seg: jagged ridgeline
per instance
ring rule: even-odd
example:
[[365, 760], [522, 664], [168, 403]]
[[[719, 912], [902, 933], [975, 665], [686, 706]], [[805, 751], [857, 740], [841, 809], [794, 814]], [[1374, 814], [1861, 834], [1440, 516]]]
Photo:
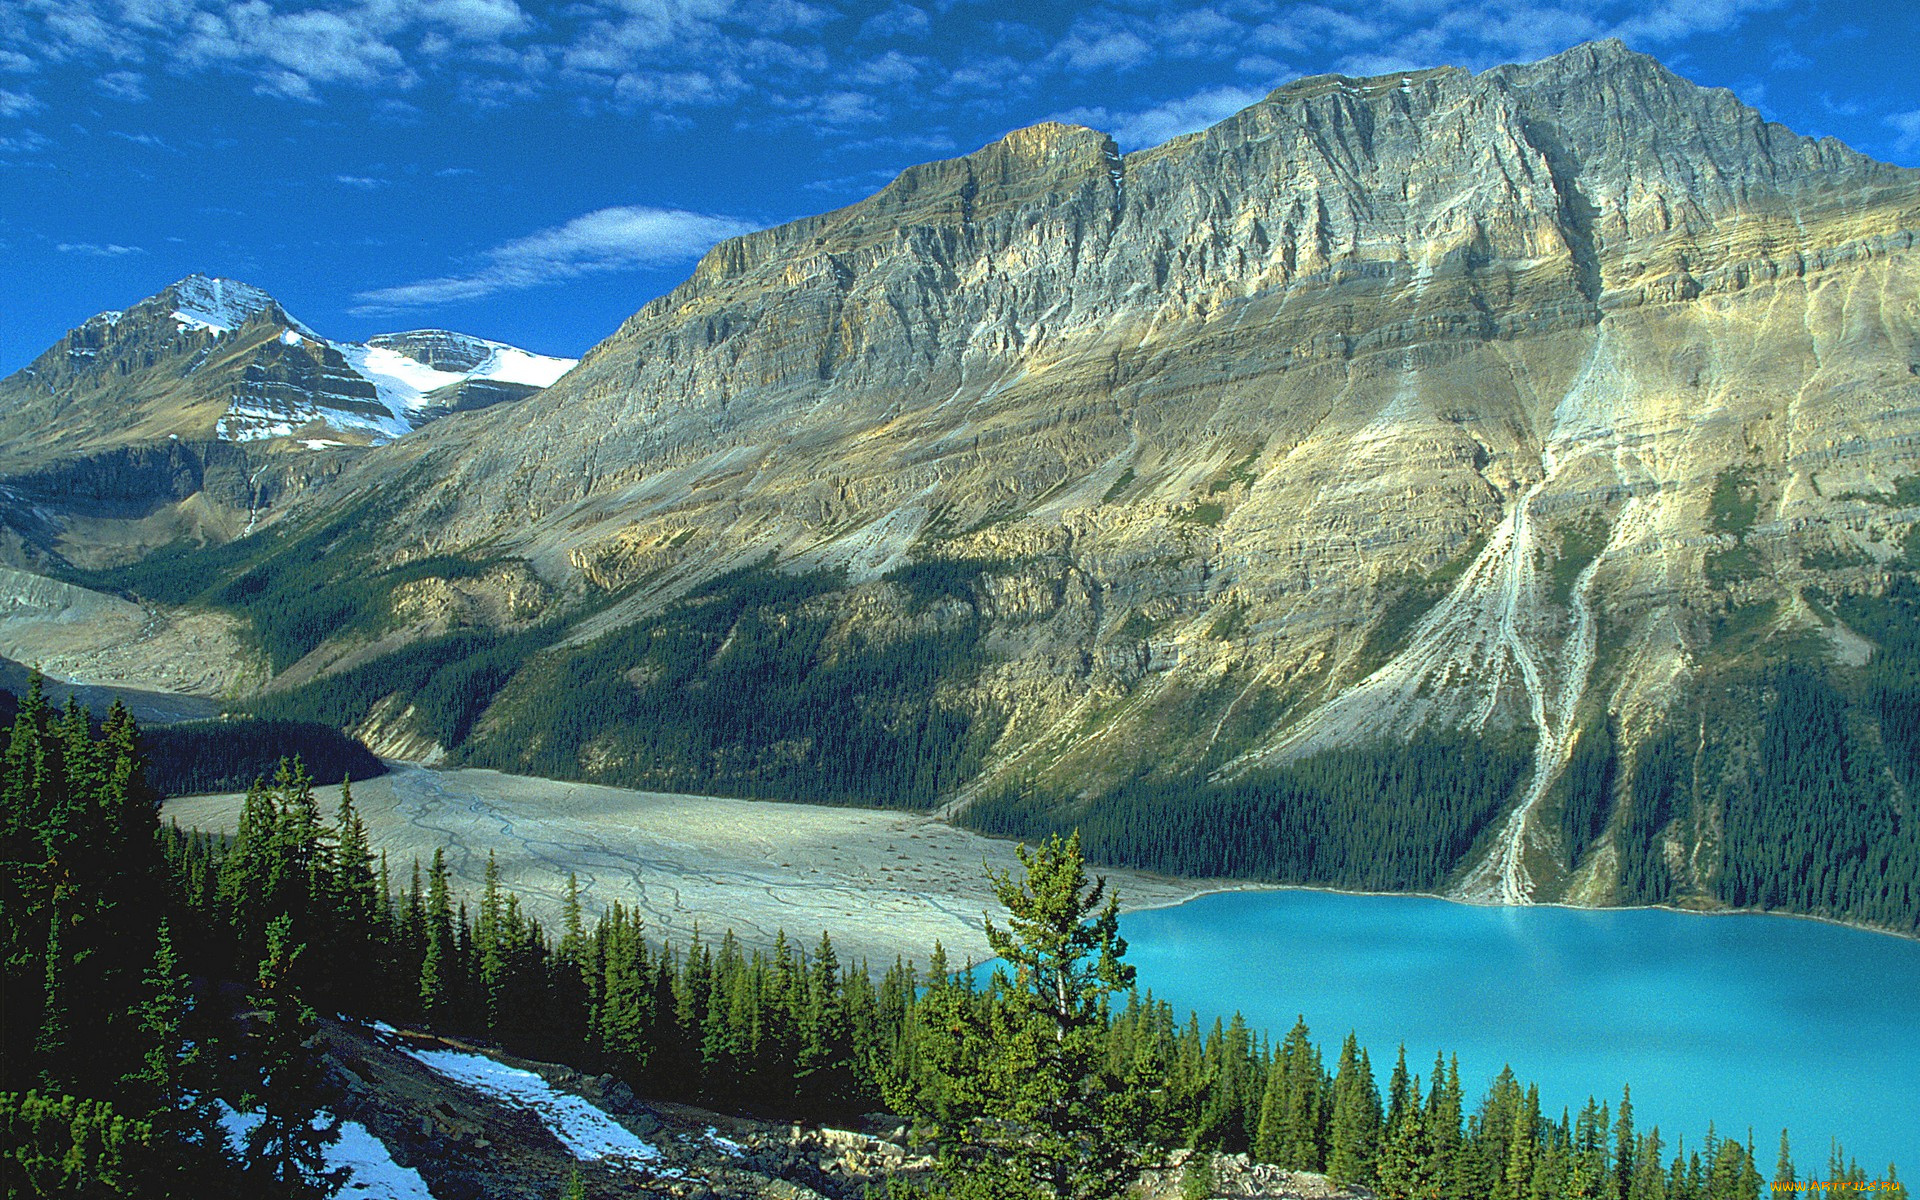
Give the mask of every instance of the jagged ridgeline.
[[[448, 416], [366, 452], [297, 496], [276, 523], [211, 549], [168, 551], [84, 580], [242, 615], [275, 677], [254, 702], [260, 712], [339, 724], [384, 750], [613, 782], [860, 803], [934, 804], [1003, 831], [1082, 825], [1109, 858], [1182, 869], [1369, 886], [1440, 886], [1487, 899], [1775, 904], [1914, 928], [1913, 692], [1896, 618], [1920, 560], [1920, 176], [1770, 124], [1727, 92], [1700, 88], [1613, 42], [1522, 66], [1299, 80], [1211, 129], [1128, 155], [1100, 132], [1052, 123], [1016, 132], [966, 157], [914, 167], [865, 202], [724, 243], [548, 389], [507, 406]], [[1812, 795], [1861, 837], [1776, 837]]]

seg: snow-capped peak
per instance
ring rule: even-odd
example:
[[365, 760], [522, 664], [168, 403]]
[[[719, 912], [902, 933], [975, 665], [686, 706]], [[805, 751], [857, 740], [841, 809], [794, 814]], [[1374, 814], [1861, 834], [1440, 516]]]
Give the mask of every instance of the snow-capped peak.
[[383, 404], [400, 420], [420, 409], [428, 393], [467, 380], [484, 380], [545, 388], [574, 366], [578, 360], [536, 355], [509, 345], [440, 330], [423, 330], [373, 336], [365, 343], [333, 343], [356, 372], [373, 382]]
[[183, 328], [208, 330], [217, 333], [228, 333], [254, 315], [274, 305], [276, 301], [267, 293], [246, 283], [194, 274], [172, 286], [176, 306], [172, 316]]

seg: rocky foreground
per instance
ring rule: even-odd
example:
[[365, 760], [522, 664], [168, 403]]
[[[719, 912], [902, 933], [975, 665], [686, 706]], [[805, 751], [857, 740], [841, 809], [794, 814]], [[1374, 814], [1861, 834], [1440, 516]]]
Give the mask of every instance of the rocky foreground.
[[[873, 1113], [856, 1129], [778, 1123], [641, 1099], [612, 1075], [588, 1076], [563, 1066], [520, 1059], [452, 1038], [335, 1021], [326, 1023], [324, 1036], [331, 1075], [346, 1095], [339, 1112], [379, 1137], [399, 1165], [419, 1172], [437, 1200], [519, 1200], [562, 1195], [576, 1169], [591, 1197], [653, 1196], [700, 1200], [858, 1200], [891, 1177], [918, 1178], [931, 1172], [934, 1161], [913, 1144], [903, 1118]], [[650, 1153], [613, 1151], [583, 1156], [562, 1137], [579, 1135], [483, 1087], [465, 1086], [422, 1062], [421, 1053], [464, 1055], [535, 1076], [556, 1093], [580, 1101], [633, 1135]], [[1213, 1155], [1214, 1196], [1266, 1200], [1364, 1200], [1373, 1194], [1364, 1188], [1333, 1188], [1322, 1174], [1286, 1171], [1236, 1155]], [[1139, 1200], [1171, 1200], [1182, 1195], [1183, 1172], [1192, 1155], [1183, 1149], [1139, 1176]]]

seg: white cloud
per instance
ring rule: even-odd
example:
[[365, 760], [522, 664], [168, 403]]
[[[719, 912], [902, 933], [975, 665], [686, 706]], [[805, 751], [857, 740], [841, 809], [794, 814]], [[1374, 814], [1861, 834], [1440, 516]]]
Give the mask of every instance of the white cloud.
[[1884, 123], [1895, 131], [1894, 147], [1897, 152], [1904, 154], [1920, 149], [1920, 109], [1890, 115], [1883, 118]]
[[651, 267], [695, 259], [721, 240], [754, 231], [758, 226], [736, 218], [629, 205], [602, 209], [487, 251], [483, 265], [469, 273], [422, 280], [356, 294], [355, 315], [374, 315], [477, 299], [587, 275]]
[[1251, 31], [1249, 41], [1257, 47], [1297, 54], [1344, 49], [1382, 37], [1387, 30], [1373, 22], [1318, 3], [1289, 8]]
[[52, 145], [52, 140], [35, 130], [23, 130], [19, 135], [0, 136], [0, 152], [19, 153], [35, 153]]
[[140, 73], [132, 71], [117, 71], [103, 75], [96, 80], [96, 87], [109, 98], [128, 103], [144, 102], [148, 98], [145, 85], [145, 78]]
[[849, 81], [865, 86], [876, 87], [898, 87], [913, 83], [932, 66], [931, 60], [904, 54], [898, 50], [890, 49], [880, 55], [857, 64], [846, 74]]
[[883, 122], [886, 118], [887, 112], [873, 96], [859, 92], [842, 90], [790, 100], [775, 97], [775, 105], [787, 114], [769, 123], [773, 125], [799, 125], [819, 134]]
[[434, 25], [451, 37], [472, 42], [491, 42], [531, 29], [533, 22], [514, 0], [424, 0], [417, 9], [421, 20]]
[[932, 20], [923, 9], [903, 3], [896, 3], [889, 8], [867, 19], [860, 28], [858, 36], [862, 39], [890, 40], [904, 38], [919, 40], [931, 35]]
[[381, 178], [365, 176], [357, 176], [345, 174], [337, 174], [333, 177], [335, 182], [348, 187], [366, 191], [376, 190], [388, 186], [390, 181]]
[[[234, 74], [259, 92], [317, 104], [346, 89], [374, 92], [380, 104], [408, 94], [430, 112], [440, 93], [415, 91], [434, 81], [467, 106], [495, 108], [558, 92], [589, 110], [615, 108], [662, 126], [684, 125], [690, 109], [742, 105], [736, 121], [748, 127], [804, 122], [819, 130], [872, 125], [911, 110], [937, 124], [956, 112], [1006, 114], [1080, 83], [1130, 72], [1148, 96], [1199, 83], [1148, 77], [1148, 69], [1184, 62], [1219, 63], [1213, 83], [1278, 78], [1292, 63], [1359, 74], [1449, 63], [1475, 68], [1543, 56], [1585, 39], [1615, 34], [1649, 50], [1728, 32], [1793, 0], [1118, 0], [1073, 6], [1063, 33], [1058, 8], [1019, 10], [958, 0], [873, 0], [859, 12], [840, 12], [819, 0], [581, 0], [533, 5], [520, 0], [24, 0], [0, 4], [0, 78], [61, 63], [81, 63], [108, 97], [137, 102], [161, 72]], [[1234, 90], [1216, 88], [1138, 112], [1107, 94], [1116, 129], [1144, 141], [1214, 115], [1207, 98]], [[32, 111], [37, 102], [29, 90], [0, 91], [0, 117]], [[404, 106], [387, 118], [422, 119]]]
[[399, 50], [382, 39], [388, 31], [349, 12], [318, 9], [283, 14], [275, 11], [265, 0], [244, 0], [218, 12], [196, 12], [181, 38], [177, 54], [192, 66], [231, 66], [252, 71], [259, 91], [299, 100], [318, 101], [315, 84], [340, 84], [368, 88], [384, 85], [410, 86], [417, 77]]
[[141, 146], [174, 154], [183, 153], [158, 135], [147, 133], [133, 133], [115, 130], [110, 132], [113, 137]]
[[14, 117], [27, 115], [44, 107], [43, 103], [29, 93], [0, 89], [0, 117]]
[[144, 248], [115, 244], [77, 243], [58, 243], [56, 249], [61, 252], [99, 257], [118, 257], [145, 253]]
[[1071, 71], [1086, 72], [1105, 70], [1122, 70], [1144, 63], [1154, 56], [1154, 48], [1140, 35], [1130, 30], [1105, 28], [1089, 23], [1077, 23], [1058, 44], [1049, 56], [1049, 60]]
[[1122, 149], [1130, 151], [1160, 144], [1174, 137], [1207, 128], [1262, 99], [1267, 93], [1261, 90], [1229, 86], [1208, 89], [1133, 112], [1118, 112], [1099, 107], [1074, 109], [1060, 114], [1057, 119], [1103, 129], [1111, 133]]

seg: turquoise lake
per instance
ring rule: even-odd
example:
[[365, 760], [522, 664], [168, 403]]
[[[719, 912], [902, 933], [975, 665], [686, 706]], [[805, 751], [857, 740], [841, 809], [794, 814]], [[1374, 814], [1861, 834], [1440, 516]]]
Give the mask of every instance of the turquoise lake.
[[1288, 890], [1213, 894], [1177, 907], [1129, 914], [1121, 923], [1142, 988], [1205, 1020], [1238, 1012], [1277, 1040], [1303, 1014], [1330, 1069], [1346, 1031], [1356, 1030], [1383, 1088], [1402, 1042], [1412, 1071], [1428, 1078], [1437, 1050], [1457, 1053], [1471, 1106], [1504, 1063], [1540, 1087], [1543, 1110], [1579, 1109], [1589, 1094], [1617, 1108], [1623, 1084], [1631, 1084], [1636, 1128], [1658, 1125], [1669, 1153], [1678, 1136], [1697, 1149], [1711, 1119], [1722, 1136], [1753, 1136], [1760, 1165], [1770, 1177], [1782, 1127], [1789, 1129], [1797, 1166], [1824, 1171], [1834, 1135], [1875, 1179], [1894, 1161], [1906, 1181], [1920, 1179], [1920, 942], [1786, 917], [1470, 906], [1433, 899]]

